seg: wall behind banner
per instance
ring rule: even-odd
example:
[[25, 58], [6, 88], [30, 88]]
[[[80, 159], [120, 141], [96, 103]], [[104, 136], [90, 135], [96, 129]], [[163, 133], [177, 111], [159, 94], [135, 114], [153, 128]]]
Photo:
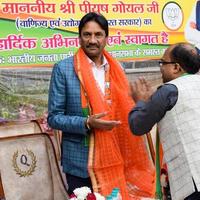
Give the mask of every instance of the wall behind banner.
[[51, 68], [55, 62], [73, 55], [79, 47], [78, 30], [79, 21], [82, 16], [91, 11], [102, 13], [108, 20], [110, 32], [106, 49], [115, 57], [120, 61], [142, 61], [160, 58], [168, 45], [172, 43], [185, 41], [184, 34], [184, 29], [192, 8], [195, 4], [196, 0], [191, 0], [189, 6], [187, 1], [180, 0], [174, 1], [159, 0], [155, 1], [151, 0], [126, 0], [122, 1], [116, 0], [112, 0], [104, 3], [97, 0], [57, 0], [56, 2], [51, 0], [0, 0], [0, 101], [2, 102], [0, 106], [0, 117], [13, 119], [27, 117], [27, 113], [31, 113], [29, 117], [36, 115], [38, 116], [46, 114], [48, 87], [49, 79], [51, 72]]

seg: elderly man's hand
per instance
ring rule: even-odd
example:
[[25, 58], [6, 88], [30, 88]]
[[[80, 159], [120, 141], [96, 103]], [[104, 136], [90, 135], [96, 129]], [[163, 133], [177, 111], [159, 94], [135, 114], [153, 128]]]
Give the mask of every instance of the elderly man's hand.
[[136, 102], [140, 100], [144, 101], [148, 101], [148, 100], [151, 96], [153, 94], [153, 90], [149, 83], [145, 80], [146, 79], [142, 77], [138, 79], [134, 82], [135, 83], [130, 84], [130, 94], [133, 100]]

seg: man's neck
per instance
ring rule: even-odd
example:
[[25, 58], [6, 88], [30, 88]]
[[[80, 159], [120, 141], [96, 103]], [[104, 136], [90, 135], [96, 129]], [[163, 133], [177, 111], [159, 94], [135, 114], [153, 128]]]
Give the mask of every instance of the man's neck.
[[90, 57], [90, 59], [94, 62], [97, 67], [101, 66], [103, 63], [103, 55], [102, 55], [98, 57]]
[[190, 74], [186, 72], [181, 75], [181, 76], [185, 76]]

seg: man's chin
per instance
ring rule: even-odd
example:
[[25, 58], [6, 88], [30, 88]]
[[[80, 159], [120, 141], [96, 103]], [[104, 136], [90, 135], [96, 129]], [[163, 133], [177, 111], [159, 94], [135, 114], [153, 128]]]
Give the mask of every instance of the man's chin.
[[97, 54], [98, 50], [99, 49], [95, 48], [91, 49], [93, 48], [87, 50], [87, 52], [91, 54]]
[[85, 53], [89, 56], [87, 57], [94, 57], [98, 55], [98, 52], [96, 51], [88, 51]]

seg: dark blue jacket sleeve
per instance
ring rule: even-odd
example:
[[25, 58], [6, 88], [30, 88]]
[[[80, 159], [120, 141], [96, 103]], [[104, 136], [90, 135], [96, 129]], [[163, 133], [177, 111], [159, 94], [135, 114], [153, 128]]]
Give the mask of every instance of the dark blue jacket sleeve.
[[147, 102], [142, 101], [138, 101], [136, 105], [131, 111], [129, 114], [129, 125], [132, 132], [136, 135], [141, 135], [149, 132], [156, 123], [160, 121], [168, 110], [171, 110], [176, 103], [178, 96], [178, 91], [176, 86], [171, 84], [165, 84], [157, 89], [157, 90], [151, 97]]

